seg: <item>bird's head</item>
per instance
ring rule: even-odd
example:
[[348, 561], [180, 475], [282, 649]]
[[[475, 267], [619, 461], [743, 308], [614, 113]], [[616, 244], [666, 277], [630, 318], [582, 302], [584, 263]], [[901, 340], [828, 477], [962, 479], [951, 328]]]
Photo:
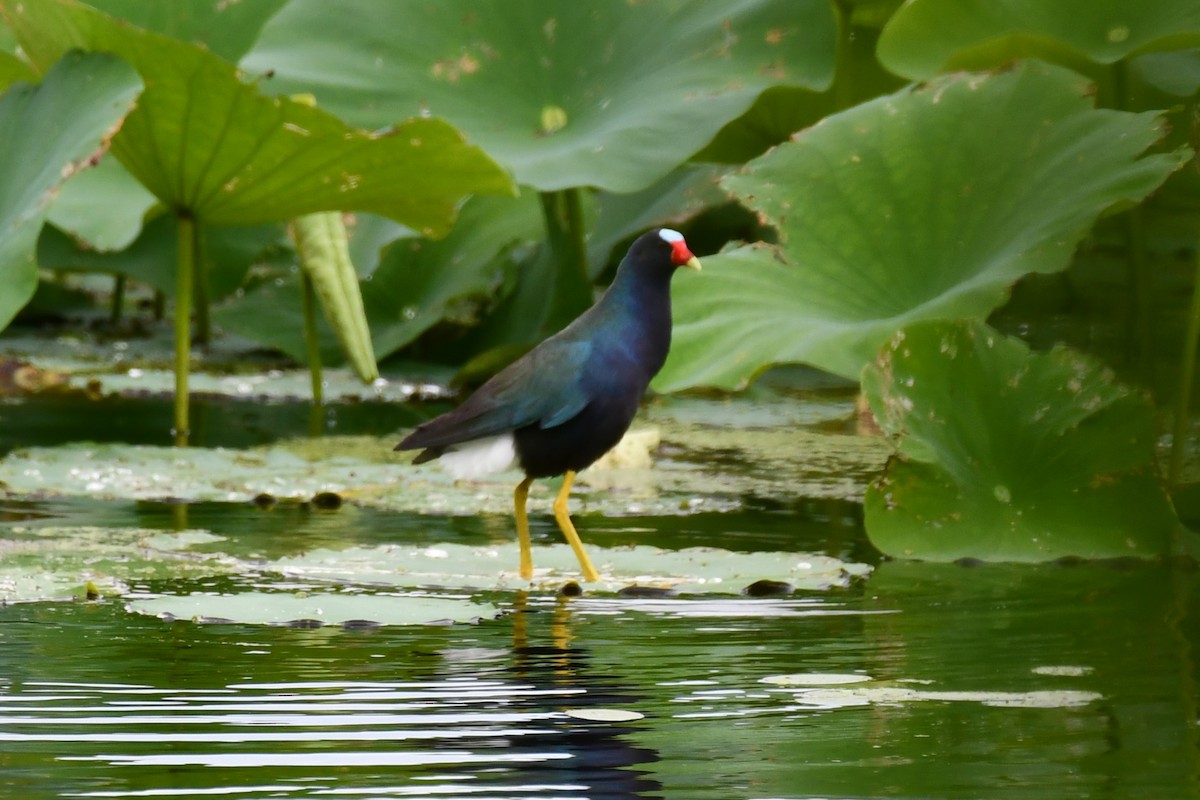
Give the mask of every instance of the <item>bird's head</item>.
[[699, 260], [689, 249], [682, 234], [672, 229], [666, 228], [661, 228], [656, 231], [658, 238], [670, 247], [670, 263], [676, 267], [683, 266], [697, 271], [701, 271], [701, 264]]
[[689, 249], [682, 234], [670, 228], [656, 228], [642, 235], [634, 242], [626, 258], [641, 271], [647, 269], [654, 272], [664, 271], [671, 272], [678, 267], [686, 267], [697, 271], [701, 269], [700, 261]]

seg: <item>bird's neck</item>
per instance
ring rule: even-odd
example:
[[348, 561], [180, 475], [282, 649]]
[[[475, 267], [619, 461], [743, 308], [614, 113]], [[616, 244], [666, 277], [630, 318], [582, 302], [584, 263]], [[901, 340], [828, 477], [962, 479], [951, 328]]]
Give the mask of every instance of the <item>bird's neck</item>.
[[670, 272], [647, 272], [637, 270], [627, 263], [621, 263], [613, 282], [598, 303], [595, 309], [613, 332], [612, 341], [620, 342], [622, 347], [628, 351], [652, 374], [656, 373], [665, 360], [670, 344], [672, 322], [670, 300]]

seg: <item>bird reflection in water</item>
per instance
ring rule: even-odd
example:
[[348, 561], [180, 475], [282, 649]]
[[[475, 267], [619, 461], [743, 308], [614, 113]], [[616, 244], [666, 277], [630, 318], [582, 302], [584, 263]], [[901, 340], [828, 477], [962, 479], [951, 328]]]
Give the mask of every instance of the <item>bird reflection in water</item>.
[[[585, 710], [636, 710], [640, 697], [616, 676], [595, 674], [590, 649], [577, 643], [574, 628], [576, 612], [573, 595], [579, 593], [577, 584], [568, 584], [548, 609], [534, 606], [526, 592], [517, 592], [511, 617], [513, 626], [513, 658], [509, 671], [522, 683], [553, 690], [544, 695], [534, 694], [519, 701], [524, 709], [558, 712]], [[637, 767], [661, 760], [656, 750], [631, 744], [629, 739], [637, 730], [636, 724], [604, 722], [567, 717], [557, 722], [554, 734], [522, 736], [517, 745], [533, 752], [559, 751], [571, 757], [530, 763], [527, 768], [536, 772], [538, 783], [569, 787], [588, 799], [661, 798], [663, 787], [651, 772]], [[540, 645], [542, 620], [547, 620], [549, 629]]]

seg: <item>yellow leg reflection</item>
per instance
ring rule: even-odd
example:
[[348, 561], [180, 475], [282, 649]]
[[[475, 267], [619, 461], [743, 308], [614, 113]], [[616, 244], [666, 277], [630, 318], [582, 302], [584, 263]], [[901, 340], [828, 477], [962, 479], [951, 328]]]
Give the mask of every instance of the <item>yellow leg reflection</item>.
[[533, 570], [530, 535], [526, 507], [527, 495], [533, 480], [531, 477], [527, 477], [519, 483], [514, 492], [514, 503], [519, 549], [519, 573], [522, 578], [527, 580], [532, 578]]
[[569, 516], [568, 499], [575, 478], [576, 472], [568, 470], [565, 474], [563, 484], [553, 504], [554, 515], [560, 529], [573, 550], [581, 567], [584, 582], [593, 582], [598, 580], [599, 576], [586, 552]]

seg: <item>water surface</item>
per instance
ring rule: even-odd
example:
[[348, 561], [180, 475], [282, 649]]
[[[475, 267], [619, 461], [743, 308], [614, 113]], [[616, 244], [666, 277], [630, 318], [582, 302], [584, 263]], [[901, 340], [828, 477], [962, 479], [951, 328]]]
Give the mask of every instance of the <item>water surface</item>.
[[[0, 609], [0, 780], [8, 797], [467, 798], [966, 798], [1200, 797], [1200, 732], [1197, 721], [1200, 589], [1191, 570], [1147, 566], [968, 567], [881, 563], [869, 579], [845, 590], [776, 598], [725, 596], [642, 598], [491, 593], [506, 614], [474, 625], [319, 629], [169, 622], [124, 612], [121, 601], [23, 604]], [[296, 508], [278, 514], [216, 504], [190, 508], [190, 523], [244, 536], [252, 546], [294, 550], [352, 535], [370, 540], [412, 536], [419, 527], [433, 540], [490, 535], [473, 519], [421, 519], [379, 513], [323, 514]], [[797, 547], [846, 557], [870, 551], [858, 529], [846, 530], [845, 514], [753, 509], [668, 520], [660, 538], [746, 549], [774, 549], [789, 530]], [[90, 521], [169, 527], [170, 505], [62, 502], [8, 504], [8, 518]], [[644, 538], [655, 520], [609, 520], [590, 539]], [[161, 591], [212, 588], [166, 581]]]

